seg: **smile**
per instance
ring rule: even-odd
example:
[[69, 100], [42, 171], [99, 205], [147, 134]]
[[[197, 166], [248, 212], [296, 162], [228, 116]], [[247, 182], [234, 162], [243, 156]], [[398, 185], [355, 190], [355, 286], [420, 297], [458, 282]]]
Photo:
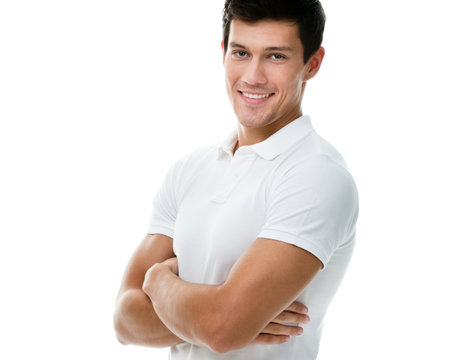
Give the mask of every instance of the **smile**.
[[242, 91], [242, 95], [243, 95], [248, 98], [253, 99], [263, 99], [271, 96], [274, 93], [264, 94], [254, 94], [243, 92]]

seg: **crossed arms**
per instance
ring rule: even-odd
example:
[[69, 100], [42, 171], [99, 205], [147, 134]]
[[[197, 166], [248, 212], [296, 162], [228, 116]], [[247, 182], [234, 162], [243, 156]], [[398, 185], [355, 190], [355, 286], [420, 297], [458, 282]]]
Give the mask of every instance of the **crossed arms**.
[[293, 301], [301, 292], [322, 267], [322, 263], [312, 254], [298, 247], [279, 241], [259, 238], [251, 246], [237, 261], [225, 282], [217, 286], [189, 283], [182, 280], [177, 276], [177, 263], [172, 248], [172, 238], [163, 235], [154, 234], [146, 236], [136, 251], [130, 261], [124, 276], [117, 301], [114, 320], [117, 336], [121, 343], [163, 347], [186, 342], [210, 348], [214, 352], [222, 353], [244, 347], [252, 343], [280, 343], [287, 340], [289, 335], [298, 335], [299, 327], [287, 326], [283, 323], [304, 323], [308, 321], [305, 306]]

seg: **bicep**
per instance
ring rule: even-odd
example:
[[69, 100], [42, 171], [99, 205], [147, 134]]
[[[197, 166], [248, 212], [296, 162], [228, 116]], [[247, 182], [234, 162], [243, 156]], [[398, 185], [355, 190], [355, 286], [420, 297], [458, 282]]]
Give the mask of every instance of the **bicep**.
[[311, 253], [299, 247], [280, 241], [270, 239], [258, 238], [234, 265], [227, 280], [222, 286], [231, 316], [228, 320], [236, 324], [231, 327], [250, 332], [250, 336], [254, 336], [286, 307], [295, 300], [323, 266], [321, 261]]
[[162, 262], [167, 259], [175, 256], [173, 249], [173, 239], [168, 236], [160, 234], [147, 234], [135, 251], [130, 259], [124, 274], [120, 290], [120, 293], [132, 288], [141, 289], [144, 281], [145, 274], [150, 267], [156, 263]]

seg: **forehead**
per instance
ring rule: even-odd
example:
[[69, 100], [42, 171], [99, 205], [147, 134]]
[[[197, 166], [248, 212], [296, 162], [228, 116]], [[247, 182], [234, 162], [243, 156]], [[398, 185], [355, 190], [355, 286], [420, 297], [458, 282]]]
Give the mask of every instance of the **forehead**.
[[289, 47], [298, 49], [303, 48], [299, 37], [299, 32], [298, 25], [292, 22], [283, 20], [262, 20], [251, 23], [235, 19], [231, 23], [230, 28], [229, 43], [236, 43], [251, 48]]

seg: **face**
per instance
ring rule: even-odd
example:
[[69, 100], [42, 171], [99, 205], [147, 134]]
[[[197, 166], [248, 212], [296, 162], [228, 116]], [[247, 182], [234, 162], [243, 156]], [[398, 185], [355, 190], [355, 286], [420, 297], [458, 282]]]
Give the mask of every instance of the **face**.
[[227, 91], [237, 117], [241, 125], [247, 128], [257, 128], [266, 127], [270, 129], [278, 129], [302, 115], [301, 104], [306, 82], [316, 74], [323, 56], [323, 47], [307, 63], [303, 63], [303, 46], [299, 37], [298, 25], [285, 21], [265, 20], [252, 23], [248, 23], [237, 20], [232, 20], [230, 28], [229, 41], [227, 51], [224, 55], [224, 63]]

